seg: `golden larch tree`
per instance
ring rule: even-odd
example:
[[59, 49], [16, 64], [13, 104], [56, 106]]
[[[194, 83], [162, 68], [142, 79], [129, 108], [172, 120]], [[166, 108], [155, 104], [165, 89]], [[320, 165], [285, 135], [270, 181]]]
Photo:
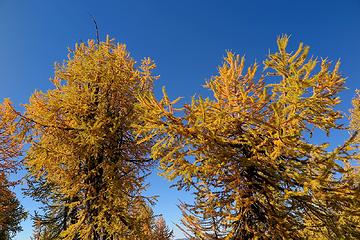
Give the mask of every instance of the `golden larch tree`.
[[[360, 92], [358, 89], [356, 92], [356, 95], [352, 102], [353, 108], [352, 110], [351, 108], [351, 118], [350, 120], [351, 130], [355, 132], [356, 133], [359, 131], [360, 131]], [[355, 138], [355, 143], [358, 144], [360, 143], [360, 135], [358, 134], [356, 134]]]
[[14, 173], [18, 170], [20, 163], [17, 159], [21, 156], [22, 142], [22, 138], [18, 136], [17, 120], [18, 118], [17, 114], [11, 110], [10, 106], [11, 102], [6, 98], [3, 105], [0, 105], [0, 240], [8, 240], [21, 230], [20, 222], [25, 219], [27, 215], [17, 198], [10, 188], [14, 186], [17, 182], [12, 182], [8, 180], [9, 173]]
[[138, 67], [134, 60], [130, 57], [125, 45], [115, 43], [107, 37], [106, 41], [97, 43], [93, 40], [76, 45], [74, 50], [69, 50], [68, 60], [56, 65], [55, 74], [51, 80], [54, 88], [45, 92], [37, 90], [30, 98], [29, 103], [24, 105], [25, 109], [23, 113], [17, 112], [17, 120], [10, 128], [17, 129], [17, 135], [28, 147], [24, 154], [24, 163], [28, 171], [29, 188], [27, 194], [44, 203], [43, 214], [35, 214], [35, 238], [42, 239], [146, 239], [149, 233], [143, 230], [149, 219], [149, 207], [155, 198], [144, 196], [143, 191], [146, 187], [144, 180], [152, 164], [149, 154], [150, 142], [137, 144], [131, 125], [140, 121], [139, 114], [133, 106], [138, 101], [135, 96], [152, 90], [154, 77], [151, 72], [156, 66], [150, 59], [145, 58]]
[[151, 240], [170, 240], [174, 239], [174, 235], [172, 230], [168, 227], [165, 220], [162, 216], [159, 216], [155, 218], [154, 221], [152, 228], [152, 236]]
[[158, 101], [152, 92], [139, 96], [139, 109], [143, 109], [142, 120], [145, 125], [138, 124], [139, 143], [152, 139], [157, 142], [152, 148], [152, 157], [159, 160], [163, 175], [172, 180], [176, 180], [176, 186], [180, 189], [192, 189], [195, 194], [194, 204], [180, 204], [183, 215], [183, 223], [190, 237], [197, 239], [360, 239], [359, 218], [359, 184], [355, 188], [352, 180], [355, 173], [355, 167], [351, 162], [357, 158], [353, 145], [356, 133], [352, 135], [340, 146], [331, 149], [327, 142], [316, 142], [312, 140], [312, 134], [323, 130], [328, 134], [333, 130], [345, 131], [339, 120], [345, 116], [335, 108], [340, 103], [339, 92], [344, 89], [344, 80], [339, 71], [340, 62], [336, 62], [331, 70], [331, 64], [328, 60], [308, 57], [309, 47], [300, 44], [295, 52], [287, 52], [288, 36], [282, 36], [277, 39], [278, 52], [270, 53], [263, 63], [264, 69], [260, 74], [256, 63], [245, 69], [245, 58], [228, 52], [222, 65], [218, 69], [219, 73], [206, 83], [205, 87], [212, 92], [213, 98], [193, 97], [191, 103], [177, 108], [178, 99], [171, 101], [165, 91], [162, 99]]

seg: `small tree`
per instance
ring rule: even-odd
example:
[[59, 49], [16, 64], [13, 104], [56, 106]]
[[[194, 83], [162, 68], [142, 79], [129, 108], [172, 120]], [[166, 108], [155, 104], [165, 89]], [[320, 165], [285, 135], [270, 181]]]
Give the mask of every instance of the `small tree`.
[[4, 173], [0, 171], [0, 240], [8, 240], [12, 238], [16, 233], [22, 230], [21, 225], [20, 227], [20, 222], [26, 218], [26, 214], [23, 208], [20, 204], [15, 195], [9, 188], [9, 184]]
[[[356, 95], [352, 102], [353, 108], [351, 111], [351, 130], [355, 132], [356, 133], [359, 131], [360, 131], [360, 92], [358, 89], [356, 92]], [[356, 134], [355, 138], [356, 139], [354, 139], [357, 144], [360, 144], [360, 134]]]
[[152, 234], [152, 239], [155, 240], [169, 240], [173, 239], [173, 231], [167, 226], [165, 221], [163, 217], [161, 216], [160, 216], [155, 219]]
[[338, 122], [344, 115], [334, 107], [340, 102], [338, 94], [344, 87], [344, 79], [339, 72], [339, 61], [331, 71], [329, 61], [308, 57], [309, 48], [302, 45], [294, 52], [287, 52], [288, 36], [278, 38], [278, 52], [270, 54], [264, 62], [264, 70], [259, 77], [257, 63], [245, 69], [245, 59], [228, 52], [218, 74], [204, 85], [214, 94], [212, 98], [193, 98], [191, 103], [180, 108], [174, 107], [178, 100], [170, 101], [165, 91], [162, 99], [158, 102], [152, 92], [139, 96], [140, 107], [143, 111], [142, 119], [146, 126], [138, 125], [137, 130], [146, 139], [154, 139], [158, 142], [152, 148], [152, 157], [160, 160], [160, 166], [165, 176], [172, 180], [177, 180], [176, 186], [180, 188], [193, 189], [195, 193], [195, 204], [183, 204], [181, 208], [183, 212], [183, 223], [195, 239], [360, 239], [359, 220], [359, 188], [358, 182], [354, 185], [355, 168], [350, 162], [358, 157], [354, 155], [352, 144], [356, 133], [342, 145], [330, 151], [328, 142], [315, 143], [310, 139], [313, 133], [323, 130], [328, 134], [334, 129], [344, 129]]

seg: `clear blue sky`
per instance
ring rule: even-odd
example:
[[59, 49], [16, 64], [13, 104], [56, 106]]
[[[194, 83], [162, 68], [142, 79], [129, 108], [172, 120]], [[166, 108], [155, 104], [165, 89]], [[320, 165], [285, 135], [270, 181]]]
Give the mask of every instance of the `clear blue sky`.
[[[312, 54], [335, 60], [341, 57], [342, 63], [341, 72], [348, 77], [347, 85], [348, 89], [342, 93], [343, 102], [340, 106], [346, 113], [350, 107], [350, 102], [360, 79], [360, 0], [326, 1], [290, 1], [267, 1], [183, 1], [114, 1], [78, 1], [0, 0], [0, 98], [9, 97], [17, 104], [25, 103], [34, 89], [47, 89], [52, 86], [48, 80], [53, 74], [53, 62], [65, 60], [68, 47], [72, 47], [76, 42], [94, 38], [95, 33], [90, 14], [95, 16], [99, 26], [102, 39], [107, 33], [120, 42], [126, 43], [133, 57], [137, 60], [149, 56], [154, 59], [158, 66], [157, 73], [162, 76], [156, 84], [158, 91], [162, 85], [166, 86], [171, 97], [181, 96], [190, 97], [195, 93], [208, 94], [201, 86], [215, 72], [227, 49], [247, 56], [248, 63], [263, 60], [270, 49], [275, 49], [275, 41], [277, 36], [284, 33], [291, 35], [290, 47], [295, 48], [300, 41], [310, 45]], [[172, 223], [179, 223], [180, 213], [176, 206], [178, 199], [187, 200], [191, 199], [189, 194], [180, 193], [173, 189], [169, 190], [170, 183], [153, 174], [149, 179], [151, 186], [148, 192], [159, 194], [160, 196], [155, 212], [164, 214], [167, 221], [174, 229], [177, 237], [183, 236]], [[27, 240], [32, 232], [30, 220], [23, 223], [24, 230], [15, 239]], [[32, 213], [37, 207], [31, 200], [23, 197], [18, 189], [17, 193], [24, 207]], [[334, 139], [343, 138], [335, 134]]]

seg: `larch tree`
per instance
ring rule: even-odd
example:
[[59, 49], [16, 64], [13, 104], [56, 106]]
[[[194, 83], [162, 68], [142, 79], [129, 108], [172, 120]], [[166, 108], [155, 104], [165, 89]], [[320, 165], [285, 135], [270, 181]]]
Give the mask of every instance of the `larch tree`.
[[[350, 122], [352, 131], [356, 132], [360, 131], [360, 92], [358, 89], [356, 92], [356, 95], [352, 102], [353, 108], [351, 111], [351, 120]], [[360, 136], [358, 133], [354, 139], [356, 144], [360, 144]]]
[[353, 162], [359, 159], [354, 147], [355, 131], [342, 145], [332, 149], [327, 142], [314, 142], [311, 135], [322, 130], [328, 134], [333, 130], [346, 131], [339, 122], [345, 115], [335, 108], [340, 103], [339, 92], [344, 89], [344, 80], [339, 71], [340, 62], [335, 62], [333, 69], [329, 60], [308, 57], [309, 47], [301, 44], [295, 52], [287, 52], [288, 36], [282, 36], [277, 39], [278, 52], [270, 53], [264, 63], [264, 70], [258, 74], [259, 65], [255, 63], [245, 69], [245, 58], [228, 52], [216, 75], [204, 85], [214, 94], [210, 98], [194, 97], [190, 103], [177, 108], [179, 99], [171, 101], [165, 91], [161, 100], [157, 100], [152, 92], [138, 96], [139, 102], [138, 108], [143, 110], [141, 117], [143, 125], [138, 125], [139, 142], [150, 140], [158, 142], [152, 147], [152, 157], [159, 160], [163, 175], [172, 180], [176, 180], [175, 186], [181, 189], [193, 189], [195, 196], [194, 203], [182, 203], [183, 223], [189, 236], [193, 239], [360, 239], [359, 218], [360, 212], [359, 182], [353, 178], [358, 173]]
[[19, 161], [16, 160], [21, 154], [22, 142], [18, 135], [16, 124], [17, 115], [13, 112], [9, 111], [10, 101], [5, 98], [4, 105], [0, 105], [0, 240], [8, 240], [18, 232], [22, 230], [20, 222], [25, 219], [27, 215], [23, 208], [16, 197], [16, 195], [9, 189], [17, 183], [15, 182], [11, 182], [7, 179], [10, 173], [15, 173], [19, 166]]
[[103, 43], [90, 40], [86, 43], [77, 44], [74, 50], [69, 50], [68, 59], [62, 64], [56, 64], [54, 77], [52, 78], [53, 88], [47, 92], [37, 91], [30, 97], [29, 103], [24, 105], [25, 109], [23, 113], [17, 112], [17, 119], [10, 128], [17, 129], [17, 135], [28, 147], [24, 154], [24, 163], [28, 171], [28, 194], [44, 204], [43, 211], [34, 216], [35, 228], [34, 239], [105, 239], [109, 240], [126, 239], [146, 239], [151, 233], [144, 228], [149, 221], [149, 207], [155, 198], [145, 196], [143, 191], [146, 187], [144, 180], [152, 164], [149, 152], [151, 143], [147, 142], [138, 145], [131, 125], [140, 121], [139, 114], [133, 106], [138, 101], [135, 96], [152, 90], [154, 77], [151, 72], [156, 66], [149, 58], [144, 59], [138, 67], [129, 54], [124, 44], [116, 44], [108, 38]]
[[12, 185], [7, 179], [5, 174], [2, 172], [0, 172], [0, 240], [9, 240], [18, 232], [22, 230], [20, 225], [21, 221], [25, 219], [27, 215], [16, 196], [9, 188], [10, 185]]
[[159, 216], [154, 219], [154, 223], [152, 227], [152, 240], [172, 240], [174, 237], [173, 231], [168, 227], [166, 223], [164, 218], [161, 216]]

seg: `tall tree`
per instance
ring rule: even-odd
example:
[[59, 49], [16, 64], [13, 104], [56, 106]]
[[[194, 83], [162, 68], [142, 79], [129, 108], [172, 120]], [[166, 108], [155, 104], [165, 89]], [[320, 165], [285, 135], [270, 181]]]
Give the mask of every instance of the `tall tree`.
[[152, 92], [139, 96], [140, 107], [143, 111], [142, 119], [145, 125], [137, 125], [137, 132], [144, 137], [140, 142], [150, 139], [158, 141], [152, 148], [152, 157], [160, 160], [160, 166], [165, 176], [176, 181], [177, 188], [193, 189], [195, 193], [195, 200], [193, 204], [182, 204], [183, 223], [188, 229], [190, 235], [198, 239], [360, 239], [359, 220], [359, 185], [354, 186], [350, 180], [355, 173], [352, 161], [357, 158], [352, 145], [356, 132], [342, 145], [331, 150], [326, 142], [318, 143], [312, 140], [312, 134], [324, 131], [329, 134], [332, 129], [342, 130], [344, 128], [337, 122], [345, 116], [334, 107], [340, 102], [338, 94], [344, 87], [344, 79], [339, 72], [339, 61], [331, 71], [331, 63], [325, 59], [308, 58], [309, 47], [300, 44], [296, 52], [287, 52], [288, 36], [283, 36], [277, 39], [278, 52], [270, 53], [264, 63], [264, 72], [258, 73], [258, 64], [254, 64], [245, 69], [245, 59], [230, 52], [225, 56], [223, 65], [219, 67], [219, 74], [206, 83], [205, 87], [211, 90], [213, 97], [204, 99], [200, 97], [193, 98], [191, 104], [186, 104], [181, 108], [175, 107], [178, 100], [170, 101], [165, 91], [162, 99], [158, 101]]
[[10, 101], [5, 98], [4, 104], [0, 106], [0, 240], [7, 240], [9, 239], [18, 232], [22, 230], [20, 222], [26, 218], [26, 213], [13, 192], [9, 189], [17, 183], [15, 182], [10, 182], [7, 177], [10, 173], [14, 173], [18, 169], [19, 163], [17, 159], [21, 154], [22, 143], [21, 138], [18, 137], [17, 126], [16, 122], [17, 116], [13, 111], [10, 111]]
[[29, 188], [27, 193], [45, 204], [42, 215], [36, 215], [37, 237], [43, 239], [144, 239], [143, 225], [148, 221], [148, 206], [155, 199], [142, 195], [145, 188], [144, 180], [152, 163], [149, 154], [150, 142], [137, 144], [130, 125], [139, 121], [139, 113], [133, 108], [137, 100], [135, 96], [145, 91], [151, 91], [154, 78], [150, 72], [156, 65], [149, 59], [144, 59], [140, 66], [136, 66], [123, 44], [116, 44], [108, 38], [105, 42], [90, 41], [76, 45], [75, 49], [70, 51], [67, 60], [62, 64], [57, 64], [53, 80], [54, 88], [46, 92], [36, 91], [25, 106], [25, 113], [18, 113], [18, 132], [29, 146], [25, 154], [24, 164], [28, 169]]

